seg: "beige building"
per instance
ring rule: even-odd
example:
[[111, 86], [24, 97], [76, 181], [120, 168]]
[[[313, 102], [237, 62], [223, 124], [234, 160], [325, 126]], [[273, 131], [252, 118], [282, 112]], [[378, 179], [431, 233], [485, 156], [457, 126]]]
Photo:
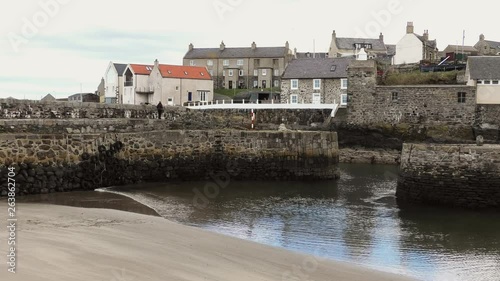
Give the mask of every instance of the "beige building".
[[321, 59], [315, 58], [310, 58], [306, 59], [297, 59], [292, 61], [287, 67], [283, 76], [283, 81], [281, 87], [281, 102], [295, 104], [299, 103], [326, 104], [331, 104], [336, 103], [346, 107], [347, 103], [347, 92], [348, 80], [347, 69], [352, 58], [325, 58]]
[[213, 82], [211, 77], [206, 68], [202, 67], [183, 66], [175, 65], [162, 65], [156, 59], [153, 65], [129, 64], [124, 72], [124, 88], [123, 103], [128, 104], [156, 104], [161, 101], [163, 105], [177, 106], [181, 106], [188, 102], [213, 101]]
[[235, 89], [264, 88], [279, 87], [281, 82], [281, 76], [289, 62], [293, 57], [293, 53], [290, 51], [288, 42], [286, 42], [284, 47], [258, 47], [254, 41], [250, 47], [236, 48], [227, 48], [223, 41], [218, 48], [196, 48], [190, 43], [188, 51], [184, 57], [183, 62], [183, 66], [194, 66], [205, 67], [213, 78], [215, 88]]
[[500, 55], [500, 42], [496, 41], [485, 40], [485, 36], [481, 33], [478, 43], [473, 47], [478, 50], [479, 54], [480, 55], [490, 55], [495, 56]]
[[477, 86], [477, 104], [500, 104], [500, 56], [478, 56], [476, 57], [469, 57], [467, 65], [466, 74], [467, 84], [470, 86]]

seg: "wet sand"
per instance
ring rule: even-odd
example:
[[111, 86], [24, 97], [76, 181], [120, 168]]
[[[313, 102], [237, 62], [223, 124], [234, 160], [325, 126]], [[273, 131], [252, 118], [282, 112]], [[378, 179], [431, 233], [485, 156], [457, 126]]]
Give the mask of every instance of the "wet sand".
[[[115, 210], [93, 209], [41, 204], [20, 203], [17, 207], [17, 223], [18, 261], [16, 274], [8, 273], [6, 263], [2, 262], [0, 269], [0, 280], [52, 281], [57, 280], [69, 281], [74, 280], [132, 281], [147, 280], [214, 280], [243, 281], [272, 280], [413, 280], [405, 277], [376, 271], [343, 263], [330, 261], [252, 242], [225, 236], [200, 229], [171, 222], [162, 218]], [[7, 253], [7, 232], [3, 230], [0, 234], [0, 253]], [[3, 201], [0, 205], [0, 223], [5, 224], [7, 220], [7, 205]]]

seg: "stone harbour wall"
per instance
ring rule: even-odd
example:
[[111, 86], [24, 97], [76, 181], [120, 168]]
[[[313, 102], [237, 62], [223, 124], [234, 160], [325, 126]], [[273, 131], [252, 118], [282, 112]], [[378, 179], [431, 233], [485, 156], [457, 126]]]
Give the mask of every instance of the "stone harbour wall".
[[420, 144], [404, 144], [401, 159], [400, 174], [398, 182], [396, 195], [399, 203], [418, 203], [480, 209], [495, 209], [500, 210], [500, 145], [486, 145], [482, 146], [470, 145], [442, 145]]
[[[173, 180], [210, 180], [213, 175], [220, 172], [225, 172], [235, 180], [317, 180], [338, 179], [337, 167], [339, 154], [336, 133], [324, 132], [290, 132], [215, 130], [210, 131], [179, 130], [175, 131], [158, 131], [130, 133], [96, 134], [89, 133], [67, 134], [0, 134], [0, 141], [0, 177], [2, 181], [7, 182], [8, 167], [15, 167], [17, 194], [21, 195], [78, 190], [92, 190], [96, 188], [144, 182], [163, 182]], [[1, 196], [7, 195], [7, 187], [2, 185]]]

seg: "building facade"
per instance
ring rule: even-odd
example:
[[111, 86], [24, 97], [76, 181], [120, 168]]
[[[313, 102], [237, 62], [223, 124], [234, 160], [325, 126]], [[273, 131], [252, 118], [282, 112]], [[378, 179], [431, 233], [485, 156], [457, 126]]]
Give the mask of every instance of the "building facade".
[[475, 57], [469, 57], [467, 65], [466, 74], [467, 85], [477, 87], [477, 98], [476, 103], [484, 105], [487, 104], [500, 104], [500, 56], [479, 56]]
[[189, 44], [189, 49], [184, 57], [183, 62], [183, 66], [193, 66], [206, 67], [214, 82], [214, 87], [217, 89], [221, 88], [226, 89], [242, 89], [279, 87], [281, 82], [281, 76], [289, 62], [293, 57], [293, 53], [290, 51], [288, 42], [286, 42], [284, 47], [258, 47], [254, 41], [250, 47], [244, 48], [227, 48], [223, 41], [218, 48], [194, 48], [193, 44]]
[[479, 54], [480, 55], [491, 56], [495, 56], [500, 55], [500, 42], [496, 41], [485, 40], [485, 37], [482, 33], [479, 38], [479, 41], [475, 44], [474, 48], [478, 50]]
[[106, 70], [104, 77], [105, 81], [104, 86], [104, 103], [123, 103], [123, 75], [124, 71], [127, 66], [127, 64], [116, 63], [110, 62]]
[[394, 64], [398, 65], [405, 64], [420, 63], [420, 61], [425, 60], [433, 62], [439, 59], [439, 57], [436, 40], [429, 40], [429, 34], [428, 30], [425, 30], [423, 35], [419, 35], [414, 33], [414, 27], [413, 22], [407, 22], [406, 33], [400, 41], [396, 45], [396, 51], [394, 59]]
[[385, 58], [388, 56], [388, 52], [386, 46], [384, 42], [384, 37], [381, 32], [379, 38], [374, 39], [368, 38], [347, 38], [337, 37], [335, 29], [332, 34], [332, 37], [328, 55], [331, 58], [342, 57], [356, 57], [363, 48], [370, 59], [381, 58]]
[[346, 105], [347, 99], [347, 68], [352, 58], [332, 58], [320, 59], [311, 58], [307, 59], [297, 59], [292, 61], [287, 67], [283, 75], [281, 87], [281, 102], [294, 104], [298, 103], [329, 104], [336, 103], [342, 105]]

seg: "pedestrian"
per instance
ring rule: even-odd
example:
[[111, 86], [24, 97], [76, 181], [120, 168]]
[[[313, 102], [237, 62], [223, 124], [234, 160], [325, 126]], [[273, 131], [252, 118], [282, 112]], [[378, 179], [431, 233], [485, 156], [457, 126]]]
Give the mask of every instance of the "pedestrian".
[[162, 113], [163, 115], [164, 108], [161, 102], [161, 100], [157, 105], [158, 115], [158, 119], [161, 119]]

